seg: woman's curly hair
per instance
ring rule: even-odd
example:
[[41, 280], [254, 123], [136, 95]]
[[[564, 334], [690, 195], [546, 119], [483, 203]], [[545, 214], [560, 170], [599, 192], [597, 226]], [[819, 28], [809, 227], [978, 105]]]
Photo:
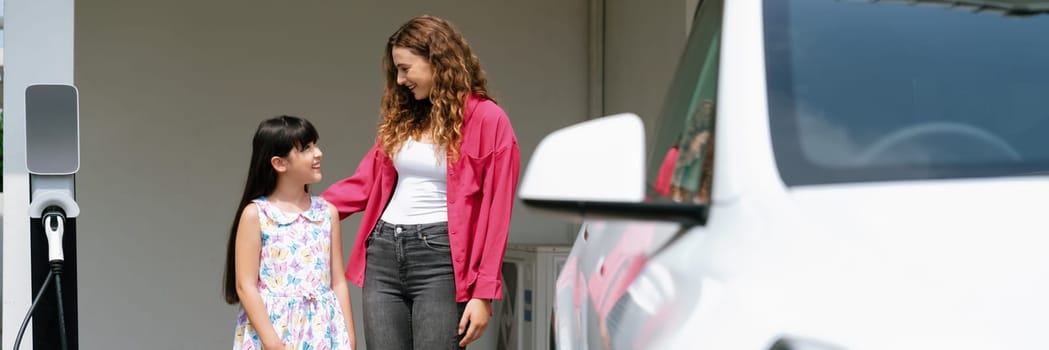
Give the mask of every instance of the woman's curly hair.
[[[450, 160], [458, 160], [461, 141], [461, 131], [466, 98], [471, 93], [490, 100], [486, 76], [479, 62], [460, 32], [450, 23], [438, 17], [423, 15], [411, 19], [391, 35], [386, 46], [383, 62], [386, 75], [386, 85], [381, 104], [381, 120], [378, 130], [382, 151], [392, 159], [409, 136], [419, 136], [420, 131], [428, 129], [439, 150], [445, 150]], [[433, 84], [428, 99], [416, 100], [409, 89], [397, 84], [397, 68], [393, 62], [392, 51], [394, 47], [406, 48], [427, 60], [433, 70]]]

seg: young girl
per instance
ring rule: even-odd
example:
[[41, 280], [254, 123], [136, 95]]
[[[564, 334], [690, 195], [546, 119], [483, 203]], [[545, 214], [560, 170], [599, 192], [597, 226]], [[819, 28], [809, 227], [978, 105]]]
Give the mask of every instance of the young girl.
[[307, 185], [321, 181], [320, 162], [323, 154], [316, 144], [319, 136], [311, 123], [298, 117], [282, 116], [262, 121], [254, 135], [250, 167], [243, 195], [233, 222], [228, 245], [224, 289], [225, 299], [229, 304], [241, 303], [241, 308], [235, 333], [234, 349], [353, 349], [355, 342], [354, 327], [348, 289], [343, 273], [340, 225], [335, 208], [320, 197], [310, 197]]
[[460, 32], [444, 19], [423, 15], [409, 20], [389, 37], [384, 53], [386, 86], [381, 105], [382, 118], [376, 142], [352, 176], [334, 184], [321, 195], [335, 204], [341, 217], [363, 210], [363, 218], [345, 277], [363, 287], [365, 340], [369, 349], [395, 350], [418, 349], [459, 349], [478, 339], [485, 331], [491, 314], [491, 300], [502, 298], [501, 266], [505, 251], [519, 167], [519, 147], [508, 117], [488, 95], [486, 75]]

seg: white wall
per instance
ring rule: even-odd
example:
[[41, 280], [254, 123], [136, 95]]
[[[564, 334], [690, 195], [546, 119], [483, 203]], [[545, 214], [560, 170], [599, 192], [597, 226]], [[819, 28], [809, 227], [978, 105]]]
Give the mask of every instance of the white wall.
[[[526, 161], [543, 134], [587, 118], [586, 0], [489, 1], [445, 0], [396, 1], [366, 0], [342, 1], [213, 0], [151, 1], [90, 0], [78, 2], [76, 9], [76, 82], [81, 92], [82, 166], [77, 178], [77, 193], [84, 212], [78, 221], [80, 342], [82, 349], [216, 349], [230, 346], [235, 310], [221, 302], [221, 282], [227, 232], [244, 179], [253, 129], [261, 119], [283, 113], [305, 116], [318, 126], [325, 155], [325, 181], [313, 189], [317, 192], [351, 172], [373, 139], [382, 81], [380, 60], [387, 36], [409, 17], [428, 12], [454, 21], [467, 37], [489, 75], [492, 90], [512, 120]], [[512, 225], [512, 243], [570, 243], [574, 235], [570, 225], [532, 213], [519, 206]], [[354, 233], [359, 221], [355, 217], [343, 224]], [[353, 288], [359, 324], [360, 310], [358, 289]], [[355, 237], [345, 237], [347, 250]]]

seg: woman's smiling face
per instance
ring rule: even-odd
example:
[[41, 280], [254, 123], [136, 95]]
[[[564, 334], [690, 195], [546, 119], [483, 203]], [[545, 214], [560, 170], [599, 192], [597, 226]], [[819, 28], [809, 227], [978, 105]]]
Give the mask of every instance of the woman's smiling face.
[[397, 72], [397, 84], [410, 90], [416, 100], [428, 99], [433, 86], [433, 73], [432, 68], [426, 58], [416, 54], [410, 49], [402, 47], [394, 46], [391, 51], [391, 55]]

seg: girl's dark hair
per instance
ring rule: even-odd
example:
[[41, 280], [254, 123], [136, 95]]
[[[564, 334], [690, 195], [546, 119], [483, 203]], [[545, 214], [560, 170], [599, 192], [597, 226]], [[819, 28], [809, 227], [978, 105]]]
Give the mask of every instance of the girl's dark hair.
[[[252, 200], [271, 194], [275, 190], [277, 183], [277, 173], [271, 164], [272, 157], [286, 157], [293, 149], [304, 150], [312, 144], [317, 142], [319, 136], [313, 125], [305, 119], [286, 115], [265, 120], [260, 123], [253, 138], [251, 160], [247, 178], [242, 196], [237, 208], [231, 227], [228, 243], [223, 290], [225, 301], [230, 304], [235, 304], [239, 302], [239, 297], [236, 290], [235, 257], [237, 231], [242, 212]], [[308, 188], [303, 189], [308, 192]]]

